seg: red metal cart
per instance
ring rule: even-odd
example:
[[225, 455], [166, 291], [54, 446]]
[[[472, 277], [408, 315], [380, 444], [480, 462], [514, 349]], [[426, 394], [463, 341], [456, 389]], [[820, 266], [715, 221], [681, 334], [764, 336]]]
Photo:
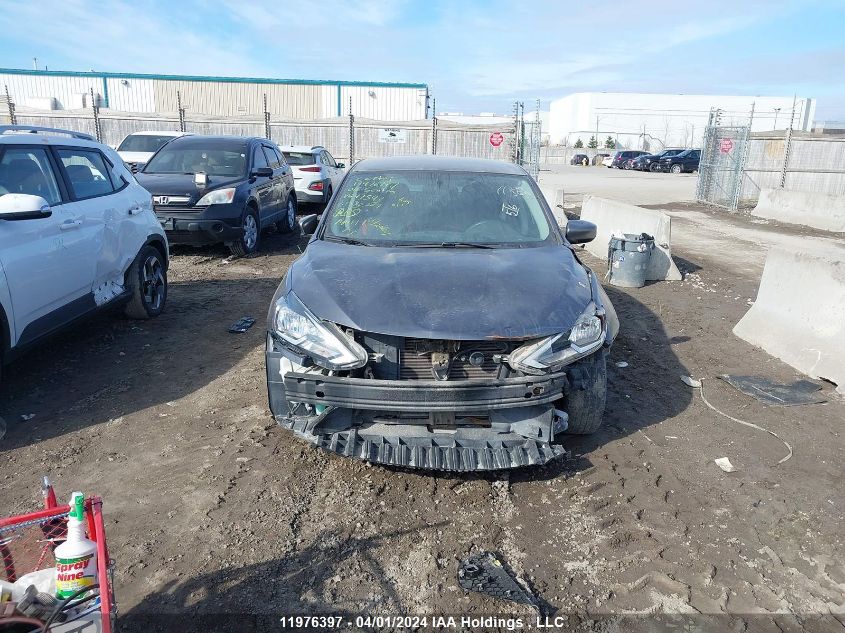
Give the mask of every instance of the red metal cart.
[[[44, 488], [45, 510], [0, 519], [0, 558], [2, 562], [0, 578], [12, 583], [26, 574], [46, 568], [55, 567], [54, 549], [66, 539], [66, 520], [70, 510], [69, 505], [58, 505], [49, 481], [45, 478]], [[109, 557], [102, 512], [102, 500], [98, 497], [89, 497], [85, 502], [89, 538], [97, 543], [97, 566], [100, 599], [90, 602], [73, 617], [50, 626], [49, 630], [57, 633], [67, 628], [70, 622], [76, 621], [79, 626], [85, 618], [96, 620], [96, 625], [89, 627], [91, 631], [110, 633], [114, 630], [115, 604], [113, 591], [112, 562]], [[9, 623], [14, 616], [5, 613], [0, 602], [0, 632], [5, 618]], [[100, 618], [91, 616], [98, 613]], [[81, 628], [86, 633], [89, 628]]]

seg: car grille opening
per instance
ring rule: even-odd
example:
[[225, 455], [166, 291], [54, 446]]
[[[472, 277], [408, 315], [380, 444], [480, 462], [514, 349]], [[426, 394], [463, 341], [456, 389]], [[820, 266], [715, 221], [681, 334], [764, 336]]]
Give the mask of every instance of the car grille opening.
[[449, 367], [448, 380], [473, 380], [496, 379], [501, 364], [494, 359], [494, 355], [507, 354], [513, 346], [503, 341], [445, 341], [429, 339], [405, 338], [403, 347], [400, 351], [400, 380], [435, 380], [432, 368], [432, 353], [446, 352], [452, 360]]

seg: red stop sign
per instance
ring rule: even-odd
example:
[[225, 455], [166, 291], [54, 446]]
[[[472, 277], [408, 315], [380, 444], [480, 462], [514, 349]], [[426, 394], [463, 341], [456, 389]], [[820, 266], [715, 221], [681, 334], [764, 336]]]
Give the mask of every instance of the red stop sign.
[[490, 137], [490, 144], [495, 147], [499, 147], [504, 142], [504, 136], [499, 132], [494, 132]]
[[731, 152], [733, 148], [733, 142], [730, 138], [726, 138], [721, 140], [720, 145], [720, 151], [726, 154]]

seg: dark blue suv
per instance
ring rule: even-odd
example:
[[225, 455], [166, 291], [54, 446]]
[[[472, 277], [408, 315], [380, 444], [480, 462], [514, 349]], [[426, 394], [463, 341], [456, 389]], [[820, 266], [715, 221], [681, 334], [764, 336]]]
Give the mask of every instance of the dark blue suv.
[[676, 155], [666, 157], [660, 160], [661, 171], [675, 173], [684, 173], [697, 171], [699, 167], [700, 157], [700, 149], [688, 149]]
[[248, 255], [258, 249], [262, 230], [275, 224], [281, 232], [291, 232], [296, 226], [296, 197], [292, 171], [274, 142], [261, 138], [195, 136], [184, 136], [173, 140], [160, 149], [136, 175], [137, 181], [152, 194], [154, 209], [172, 244], [199, 245], [224, 242], [236, 256]]

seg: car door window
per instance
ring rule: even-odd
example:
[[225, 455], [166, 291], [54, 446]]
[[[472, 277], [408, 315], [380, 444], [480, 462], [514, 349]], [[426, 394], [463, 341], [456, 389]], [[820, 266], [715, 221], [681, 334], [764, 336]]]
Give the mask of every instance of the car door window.
[[8, 148], [0, 158], [0, 196], [9, 193], [19, 193], [39, 196], [45, 199], [51, 206], [61, 202], [61, 197], [56, 177], [50, 162], [46, 148]]
[[287, 161], [283, 153], [282, 153], [278, 150], [274, 148], [273, 150], [277, 157], [278, 157], [279, 163], [282, 167], [287, 165]]
[[253, 155], [253, 169], [257, 169], [263, 167], [270, 167], [269, 163], [263, 151], [262, 150], [261, 145], [255, 148]]
[[279, 162], [278, 157], [272, 149], [266, 146], [262, 146], [263, 152], [265, 154], [265, 158], [269, 166], [274, 169], [278, 169], [280, 165]]
[[113, 182], [109, 165], [101, 153], [97, 150], [77, 149], [59, 149], [58, 153], [66, 172], [75, 199], [84, 199], [111, 194], [117, 189]]
[[331, 167], [337, 168], [337, 164], [335, 160], [331, 154], [327, 151], [324, 154], [328, 162], [327, 164]]

